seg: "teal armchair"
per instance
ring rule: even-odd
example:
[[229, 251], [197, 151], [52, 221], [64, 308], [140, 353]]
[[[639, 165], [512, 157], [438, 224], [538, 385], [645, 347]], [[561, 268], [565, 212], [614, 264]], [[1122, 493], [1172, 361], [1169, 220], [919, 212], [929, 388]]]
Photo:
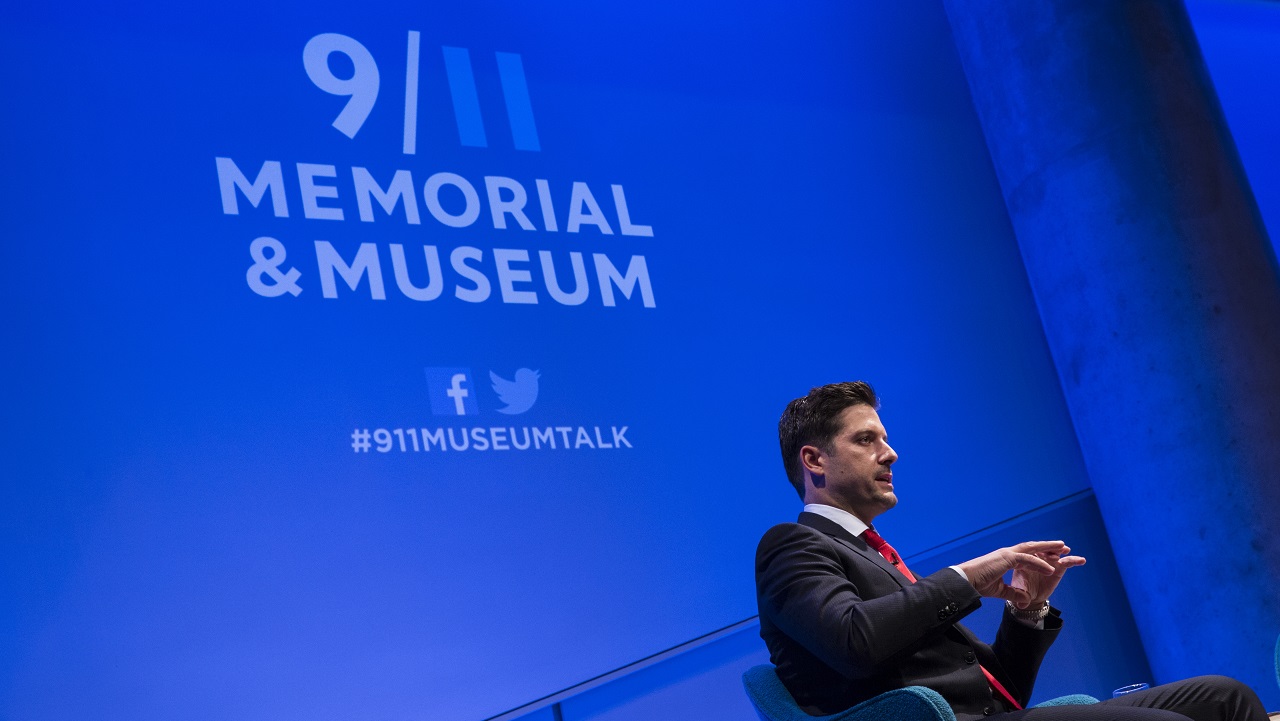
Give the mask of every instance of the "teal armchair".
[[[772, 665], [758, 665], [747, 670], [742, 677], [746, 692], [762, 721], [957, 721], [953, 711], [937, 692], [921, 686], [911, 686], [887, 692], [838, 713], [826, 716], [811, 716], [800, 708], [777, 676]], [[1078, 705], [1097, 703], [1097, 699], [1083, 694], [1076, 694], [1053, 699], [1037, 706]]]

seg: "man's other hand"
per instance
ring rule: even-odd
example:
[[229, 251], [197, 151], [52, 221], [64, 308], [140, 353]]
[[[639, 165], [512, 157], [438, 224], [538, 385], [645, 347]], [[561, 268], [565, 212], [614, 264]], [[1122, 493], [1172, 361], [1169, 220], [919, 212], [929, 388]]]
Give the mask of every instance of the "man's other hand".
[[1015, 568], [1011, 583], [1012, 587], [1023, 590], [1029, 597], [1029, 601], [1025, 605], [1015, 600], [1014, 604], [1021, 608], [1040, 607], [1054, 591], [1068, 568], [1083, 565], [1086, 561], [1085, 557], [1067, 555], [1071, 549], [1065, 545], [1057, 552], [1037, 555], [1055, 568], [1053, 574], [1047, 576], [1037, 572], [1028, 573], [1023, 569]]
[[[1083, 563], [1083, 558], [1063, 556], [1070, 550], [1063, 541], [1031, 541], [1000, 549], [958, 565], [981, 596], [1008, 600], [1022, 608], [1043, 601], [1057, 584], [1066, 568]], [[1015, 571], [1013, 585], [1005, 584], [1004, 575], [1011, 569]], [[1040, 596], [1047, 586], [1048, 592]]]

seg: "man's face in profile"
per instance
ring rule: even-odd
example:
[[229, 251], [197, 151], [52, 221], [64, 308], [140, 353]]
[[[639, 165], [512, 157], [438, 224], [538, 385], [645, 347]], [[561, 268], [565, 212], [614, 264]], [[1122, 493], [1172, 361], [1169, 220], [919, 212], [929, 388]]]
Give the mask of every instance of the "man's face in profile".
[[893, 507], [897, 503], [890, 466], [897, 460], [897, 453], [887, 444], [887, 434], [875, 409], [865, 403], [844, 409], [839, 419], [840, 428], [825, 450], [810, 445], [801, 449], [801, 459], [812, 480], [812, 487], [806, 495], [806, 502], [826, 503], [846, 510], [868, 523], [881, 513]]

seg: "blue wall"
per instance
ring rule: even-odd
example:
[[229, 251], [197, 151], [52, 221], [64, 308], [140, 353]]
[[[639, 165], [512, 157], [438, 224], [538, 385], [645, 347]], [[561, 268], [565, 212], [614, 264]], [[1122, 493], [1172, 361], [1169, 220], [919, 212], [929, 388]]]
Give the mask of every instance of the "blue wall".
[[[887, 521], [909, 558], [1087, 490], [1089, 484], [943, 11], [935, 1], [888, 4], [763, 6], [730, 15], [712, 2], [625, 8], [588, 3], [388, 3], [376, 11], [346, 3], [246, 3], [110, 9], [79, 3], [9, 9], [0, 32], [0, 61], [14, 72], [0, 128], [0, 153], [11, 181], [0, 198], [7, 282], [0, 285], [4, 413], [0, 424], [0, 638], [0, 716], [13, 719], [431, 718], [470, 721], [505, 712], [755, 614], [750, 562], [761, 530], [794, 516], [797, 501], [781, 475], [772, 423], [787, 400], [814, 384], [860, 376], [876, 382], [899, 462], [903, 504]], [[562, 704], [565, 716], [623, 716], [709, 703], [743, 719], [736, 674], [761, 656], [748, 632]], [[331, 125], [348, 102], [307, 75], [303, 48], [329, 32], [359, 41], [379, 69], [378, 97], [353, 138]], [[414, 451], [424, 431], [568, 428], [570, 449]], [[399, 170], [412, 177], [416, 217], [372, 203], [363, 220], [354, 167], [387, 188]], [[484, 178], [511, 178], [526, 192], [529, 229], [494, 220]], [[520, 368], [540, 371], [536, 404], [513, 414], [488, 374], [511, 379]], [[439, 254], [444, 283], [439, 298], [413, 301], [394, 275], [398, 245], [415, 286], [427, 288], [429, 247]], [[565, 288], [581, 255], [588, 292], [580, 306], [553, 297], [538, 252], [547, 251]], [[344, 40], [329, 73], [370, 93], [372, 73]], [[478, 189], [475, 202], [448, 184], [434, 216], [423, 197], [428, 177], [451, 172]], [[280, 162], [281, 218], [269, 190], [255, 205], [245, 186]], [[419, 51], [416, 123], [405, 120], [412, 37]], [[380, 266], [384, 299], [368, 271], [349, 288], [333, 263]], [[473, 405], [459, 417], [443, 397], [456, 370]], [[637, 282], [601, 280], [595, 254]], [[974, 452], [975, 437], [999, 440], [999, 462]], [[538, 180], [546, 181], [554, 226], [542, 212]], [[523, 107], [512, 56], [517, 56], [530, 105]], [[970, 519], [957, 528], [933, 522], [944, 513]], [[612, 186], [622, 187], [630, 225], [625, 224]]]
[[1230, 128], [1273, 244], [1280, 238], [1280, 169], [1274, 161], [1280, 151], [1280, 144], [1274, 131], [1280, 121], [1280, 80], [1274, 69], [1280, 66], [1280, 10], [1270, 3], [1235, 0], [1191, 0], [1187, 5], [1202, 50]]

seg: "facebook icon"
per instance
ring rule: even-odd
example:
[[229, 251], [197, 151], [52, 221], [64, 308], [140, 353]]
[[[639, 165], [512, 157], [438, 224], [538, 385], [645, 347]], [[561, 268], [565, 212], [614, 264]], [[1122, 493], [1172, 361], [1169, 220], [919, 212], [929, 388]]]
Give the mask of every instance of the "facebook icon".
[[471, 369], [459, 368], [425, 367], [429, 401], [433, 415], [454, 416], [475, 415], [479, 413]]

